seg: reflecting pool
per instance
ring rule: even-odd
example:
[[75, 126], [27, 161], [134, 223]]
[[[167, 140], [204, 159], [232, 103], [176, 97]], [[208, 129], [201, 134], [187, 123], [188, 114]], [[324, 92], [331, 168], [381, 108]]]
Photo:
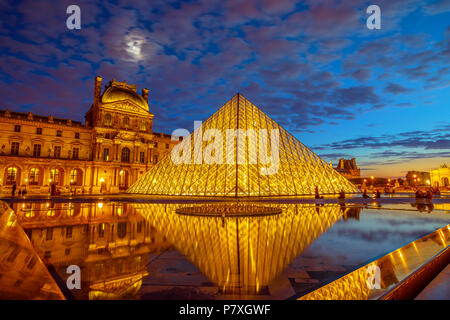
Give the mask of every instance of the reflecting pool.
[[[408, 204], [389, 207], [329, 204], [305, 204], [266, 202], [154, 203], [120, 202], [74, 203], [49, 201], [14, 203], [12, 207], [17, 216], [17, 224], [22, 227], [32, 250], [50, 271], [55, 283], [64, 284], [68, 277], [67, 266], [78, 265], [81, 270], [81, 289], [63, 290], [66, 297], [76, 299], [295, 299], [425, 235], [449, 224], [450, 216], [446, 210], [421, 210]], [[0, 236], [0, 247], [7, 248], [7, 231]], [[7, 260], [12, 249], [2, 249], [0, 259]], [[26, 295], [27, 289], [19, 285], [16, 289]], [[44, 278], [38, 273], [28, 278]]]

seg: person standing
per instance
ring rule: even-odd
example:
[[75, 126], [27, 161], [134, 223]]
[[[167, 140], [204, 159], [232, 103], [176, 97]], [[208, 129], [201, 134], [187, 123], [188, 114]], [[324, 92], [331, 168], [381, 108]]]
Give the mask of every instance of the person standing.
[[15, 192], [17, 188], [16, 182], [14, 182], [12, 188], [12, 197], [16, 196], [15, 195]]

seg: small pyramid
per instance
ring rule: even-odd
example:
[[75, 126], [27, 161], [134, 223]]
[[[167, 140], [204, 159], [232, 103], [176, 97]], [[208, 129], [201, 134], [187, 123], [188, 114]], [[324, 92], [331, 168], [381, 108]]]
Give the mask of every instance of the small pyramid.
[[313, 195], [317, 185], [321, 194], [336, 194], [342, 190], [347, 193], [360, 192], [357, 188], [328, 164], [301, 143], [293, 136], [240, 94], [238, 93], [180, 143], [166, 156], [133, 184], [127, 191], [128, 193], [154, 195], [239, 197], [268, 196], [294, 196]]

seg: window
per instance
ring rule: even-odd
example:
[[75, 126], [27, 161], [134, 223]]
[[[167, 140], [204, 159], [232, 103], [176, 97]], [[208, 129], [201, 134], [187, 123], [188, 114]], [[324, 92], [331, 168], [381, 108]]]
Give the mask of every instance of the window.
[[17, 155], [15, 156], [19, 155], [19, 143], [17, 142], [12, 142], [11, 147], [11, 155]]
[[103, 238], [105, 233], [105, 224], [99, 224], [98, 227], [98, 236], [99, 238]]
[[33, 151], [33, 156], [36, 157], [40, 157], [41, 151], [41, 145], [39, 144], [34, 144]]
[[120, 170], [119, 175], [119, 188], [123, 189], [127, 187], [127, 172], [123, 170]]
[[106, 139], [110, 139], [110, 133], [106, 133], [105, 136]]
[[68, 226], [67, 228], [66, 226], [66, 238], [72, 238], [72, 230], [73, 232], [72, 226]]
[[75, 135], [75, 139], [80, 139], [80, 133], [76, 132]]
[[58, 184], [60, 180], [60, 171], [57, 169], [51, 169], [50, 172], [50, 179], [51, 181], [49, 182], [52, 182], [56, 184]]
[[126, 147], [122, 149], [121, 160], [123, 162], [130, 162], [130, 150]]
[[141, 221], [137, 223], [137, 233], [141, 233], [142, 231], [142, 225], [143, 225], [142, 221]]
[[73, 159], [77, 160], [79, 156], [79, 148], [73, 148], [72, 159]]
[[127, 117], [125, 117], [123, 121], [123, 124], [125, 128], [128, 128], [129, 126], [129, 118]]
[[40, 171], [38, 168], [32, 168], [30, 171], [29, 184], [32, 185], [37, 185], [39, 183], [39, 179]]
[[105, 161], [109, 161], [109, 149], [107, 148], [105, 148], [103, 154], [103, 160]]
[[70, 248], [66, 248], [65, 251], [65, 255], [67, 255], [65, 256], [70, 255], [71, 249]]
[[55, 146], [54, 149], [54, 157], [56, 158], [60, 158], [61, 154], [61, 146]]
[[107, 126], [111, 126], [111, 116], [110, 114], [106, 114], [104, 118], [104, 125]]
[[145, 153], [144, 152], [140, 152], [140, 163], [145, 163]]
[[21, 126], [19, 125], [15, 125], [14, 130], [14, 132], [21, 132]]
[[156, 154], [154, 157], [154, 163], [157, 163], [158, 161], [158, 157]]
[[72, 171], [71, 169], [70, 176], [70, 184], [73, 185], [80, 185], [78, 184], [80, 177], [79, 173], [77, 169], [73, 169]]
[[125, 222], [120, 222], [119, 224], [118, 222], [118, 227], [117, 232], [118, 238], [124, 238], [126, 236], [127, 230], [127, 223]]
[[36, 134], [41, 135], [42, 135], [42, 128], [36, 128]]
[[29, 262], [27, 266], [27, 268], [31, 270], [32, 269], [33, 269], [36, 264], [37, 260], [35, 257], [32, 257]]
[[166, 144], [166, 149], [169, 149], [169, 144]]
[[57, 134], [55, 134], [59, 137], [63, 136], [62, 135], [62, 131], [61, 130], [57, 130]]
[[16, 167], [11, 167], [7, 169], [7, 173], [6, 182], [7, 185], [11, 185], [15, 183], [16, 181], [18, 170]]
[[53, 232], [53, 228], [47, 228], [46, 231], [46, 239], [47, 241], [52, 240]]
[[158, 143], [156, 141], [154, 144], [155, 149], [156, 148], [158, 147]]

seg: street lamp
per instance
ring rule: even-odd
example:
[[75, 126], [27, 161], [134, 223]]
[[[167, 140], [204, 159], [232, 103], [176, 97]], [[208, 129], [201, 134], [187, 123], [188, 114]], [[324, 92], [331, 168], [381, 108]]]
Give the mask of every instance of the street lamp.
[[374, 176], [369, 177], [371, 178], [372, 182], [372, 188], [374, 184]]

